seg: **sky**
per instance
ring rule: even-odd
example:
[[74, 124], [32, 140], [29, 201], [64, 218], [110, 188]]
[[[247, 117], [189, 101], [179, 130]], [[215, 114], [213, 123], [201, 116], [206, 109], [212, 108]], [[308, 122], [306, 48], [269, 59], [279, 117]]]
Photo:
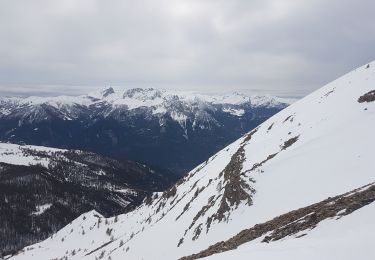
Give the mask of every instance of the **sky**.
[[237, 91], [301, 97], [313, 91], [349, 71], [375, 59], [374, 49], [375, 45], [375, 1], [370, 0], [167, 0], [26, 0], [0, 0], [0, 95], [54, 95], [65, 94], [78, 95], [108, 86], [127, 87], [147, 87], [208, 92]]

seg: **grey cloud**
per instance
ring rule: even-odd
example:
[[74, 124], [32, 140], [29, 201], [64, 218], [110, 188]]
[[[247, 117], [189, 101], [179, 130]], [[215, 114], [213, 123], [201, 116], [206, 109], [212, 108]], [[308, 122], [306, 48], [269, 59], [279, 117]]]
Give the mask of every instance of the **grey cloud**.
[[372, 0], [351, 1], [347, 0], [308, 0], [304, 1], [284, 0], [242, 0], [226, 1], [222, 0], [188, 1], [146, 0], [142, 1], [118, 0], [101, 1], [97, 0], [66, 1], [26, 0], [24, 1], [0, 1], [0, 94], [75, 94], [84, 93], [105, 85], [128, 86], [140, 86], [210, 91], [239, 90], [282, 95], [304, 95], [356, 67], [374, 59], [375, 33], [373, 29], [375, 4]]

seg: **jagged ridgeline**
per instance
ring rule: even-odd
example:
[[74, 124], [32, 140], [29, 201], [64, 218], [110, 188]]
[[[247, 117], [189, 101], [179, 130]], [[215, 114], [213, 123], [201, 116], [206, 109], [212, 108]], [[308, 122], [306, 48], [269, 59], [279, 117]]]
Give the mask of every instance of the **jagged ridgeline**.
[[107, 217], [133, 210], [150, 192], [163, 190], [176, 181], [177, 177], [168, 171], [162, 171], [140, 163], [129, 161], [119, 161], [92, 153], [70, 150], [61, 150], [42, 147], [13, 145], [0, 143], [0, 250], [2, 254], [8, 254], [28, 245], [44, 239], [57, 231], [84, 212], [94, 209]]
[[251, 130], [270, 117], [290, 104], [292, 100], [266, 96], [252, 96], [236, 93], [231, 93], [227, 95], [208, 95], [152, 89], [145, 89], [115, 90], [110, 87], [102, 91], [76, 97], [69, 97], [65, 96], [55, 97], [0, 98], [0, 141], [64, 148], [87, 150], [120, 158], [125, 157], [134, 160], [143, 161], [184, 174], [242, 135]]

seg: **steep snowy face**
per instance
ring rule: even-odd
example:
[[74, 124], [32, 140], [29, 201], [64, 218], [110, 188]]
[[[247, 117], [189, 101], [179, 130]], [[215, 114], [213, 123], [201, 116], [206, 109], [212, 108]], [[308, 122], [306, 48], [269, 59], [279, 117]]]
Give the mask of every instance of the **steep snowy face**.
[[[370, 185], [367, 203], [372, 202], [373, 183], [375, 179], [373, 168], [373, 152], [375, 141], [372, 137], [375, 129], [375, 104], [372, 94], [375, 88], [375, 62], [359, 68], [336, 80], [285, 109], [213, 156], [193, 170], [172, 188], [163, 193], [157, 193], [145, 200], [143, 205], [130, 213], [106, 220], [108, 224], [103, 224], [103, 218], [94, 212], [87, 213], [45, 241], [27, 248], [12, 259], [44, 259], [70, 257], [68, 259], [176, 259], [199, 252], [220, 241], [226, 240], [243, 230], [271, 220], [276, 217], [327, 199], [356, 189], [366, 185]], [[84, 229], [85, 235], [81, 234]]]
[[374, 236], [373, 231], [375, 226], [373, 219], [375, 212], [375, 182], [357, 189], [334, 197], [330, 197], [320, 202], [284, 214], [266, 222], [258, 224], [242, 231], [228, 240], [219, 242], [196, 254], [181, 258], [181, 260], [191, 260], [206, 257], [210, 259], [247, 259], [251, 258], [258, 259], [318, 259], [322, 258], [326, 259], [374, 259], [375, 253], [373, 246]]

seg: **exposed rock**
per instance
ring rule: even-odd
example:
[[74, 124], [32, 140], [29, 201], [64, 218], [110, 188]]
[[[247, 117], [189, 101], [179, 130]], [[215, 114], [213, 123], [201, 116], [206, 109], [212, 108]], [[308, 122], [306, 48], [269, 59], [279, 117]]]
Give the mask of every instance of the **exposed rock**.
[[172, 186], [171, 188], [164, 192], [163, 193], [162, 197], [165, 199], [167, 199], [175, 196], [177, 191], [176, 186], [177, 185]]
[[225, 168], [222, 173], [224, 177], [224, 182], [225, 184], [223, 196], [220, 202], [219, 208], [217, 212], [212, 218], [218, 220], [218, 221], [227, 220], [228, 216], [225, 214], [230, 212], [231, 207], [237, 207], [242, 201], [246, 201], [246, 205], [252, 205], [252, 195], [255, 191], [248, 183], [241, 178], [242, 174], [243, 163], [245, 159], [245, 154], [244, 147], [251, 138], [253, 134], [258, 130], [256, 129], [249, 133], [246, 137], [242, 143], [240, 147], [232, 157], [229, 163]]
[[291, 115], [287, 117], [283, 122], [283, 123], [287, 121], [292, 118], [293, 115]]
[[[268, 161], [269, 160], [275, 157], [279, 152], [275, 153], [274, 153], [267, 156], [267, 158], [258, 163], [255, 163], [249, 171], [252, 171], [258, 168]], [[298, 140], [299, 136], [294, 136], [296, 137], [293, 137], [284, 142], [282, 146], [281, 144], [281, 150], [284, 150], [289, 147], [293, 144]], [[292, 133], [287, 133], [290, 134]]]
[[256, 169], [261, 166], [269, 160], [275, 157], [278, 153], [273, 153], [275, 154], [271, 154], [267, 156], [267, 158], [262, 161], [258, 163], [255, 163], [250, 170], [251, 171], [255, 170]]
[[[326, 219], [336, 217], [340, 218], [349, 214], [360, 208], [365, 206], [375, 201], [375, 183], [370, 184], [352, 191], [332, 198], [328, 198], [318, 203], [302, 208], [290, 212], [279, 216], [271, 220], [244, 230], [226, 241], [219, 242], [196, 254], [180, 258], [183, 260], [187, 260], [198, 259], [222, 252], [235, 249], [239, 246], [269, 233], [261, 242], [269, 242], [274, 241], [302, 232], [302, 231], [315, 228], [320, 222]], [[296, 238], [306, 235], [304, 232], [303, 234], [297, 235]]]
[[178, 247], [183, 244], [184, 240], [184, 238], [181, 238], [178, 243], [177, 247]]
[[294, 136], [296, 137], [293, 137], [284, 142], [285, 143], [281, 146], [282, 150], [284, 150], [292, 145], [298, 140], [299, 136]]
[[195, 228], [194, 233], [194, 235], [192, 239], [193, 241], [196, 240], [199, 236], [202, 230], [202, 224], [200, 224]]
[[270, 131], [272, 128], [274, 124], [273, 122], [268, 128], [267, 130]]
[[367, 93], [359, 97], [358, 100], [359, 103], [370, 102], [371, 102], [375, 101], [375, 90], [372, 90]]
[[325, 97], [327, 97], [334, 92], [335, 88], [333, 89], [332, 90], [327, 92], [327, 93], [324, 94]]
[[[194, 217], [192, 222], [185, 231], [184, 236], [193, 228], [197, 221], [199, 219], [204, 216], [207, 211], [214, 206], [220, 198], [220, 204], [217, 212], [207, 218], [206, 223], [206, 233], [209, 231], [212, 221], [217, 220], [220, 222], [228, 219], [231, 209], [237, 207], [241, 202], [245, 201], [247, 205], [252, 205], [252, 195], [255, 191], [246, 181], [242, 179], [242, 174], [243, 162], [245, 159], [245, 155], [244, 146], [250, 141], [253, 134], [258, 130], [256, 128], [245, 137], [238, 150], [233, 155], [230, 161], [223, 171], [218, 175], [224, 178], [224, 183], [222, 189], [224, 189], [223, 195], [218, 197], [212, 196], [208, 199], [207, 205], [203, 206]], [[175, 219], [177, 220], [188, 210], [193, 200], [203, 191], [205, 187], [200, 188], [202, 189], [197, 189], [189, 202], [185, 206], [181, 214]], [[201, 233], [202, 229], [202, 222], [194, 230], [193, 240], [197, 239]], [[179, 245], [183, 242], [183, 238], [180, 238]], [[196, 184], [192, 185], [194, 189]], [[208, 182], [211, 183], [212, 179]]]

